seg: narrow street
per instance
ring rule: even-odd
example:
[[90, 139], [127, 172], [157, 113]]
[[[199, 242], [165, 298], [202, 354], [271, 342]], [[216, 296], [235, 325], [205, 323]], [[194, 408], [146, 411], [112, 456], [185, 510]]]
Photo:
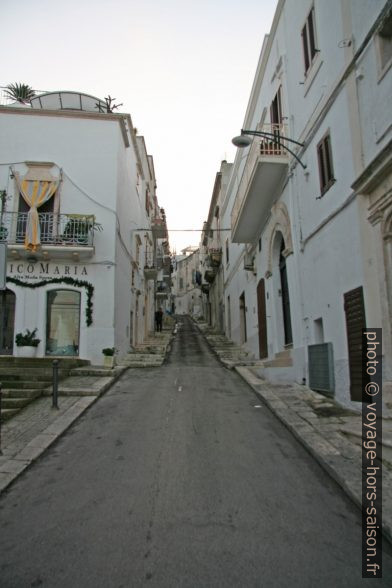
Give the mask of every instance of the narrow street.
[[[162, 367], [128, 370], [112, 389], [102, 398], [0, 498], [0, 588], [46, 587], [50, 588], [209, 587], [358, 587], [361, 582], [361, 513], [238, 376], [221, 365], [192, 321], [184, 316], [167, 360]], [[385, 546], [383, 586], [392, 576], [392, 561], [389, 547]]]

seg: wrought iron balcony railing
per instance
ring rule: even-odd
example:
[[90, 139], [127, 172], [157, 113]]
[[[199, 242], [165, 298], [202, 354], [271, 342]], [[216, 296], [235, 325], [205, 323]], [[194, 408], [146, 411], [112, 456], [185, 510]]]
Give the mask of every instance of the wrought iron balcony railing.
[[[102, 230], [102, 226], [95, 222], [95, 217], [90, 215], [43, 213], [38, 213], [40, 229], [40, 239], [41, 245], [76, 246], [93, 246], [94, 234], [95, 230]], [[0, 218], [0, 241], [6, 241], [10, 244], [24, 244], [27, 224], [27, 212], [19, 213], [4, 212]]]

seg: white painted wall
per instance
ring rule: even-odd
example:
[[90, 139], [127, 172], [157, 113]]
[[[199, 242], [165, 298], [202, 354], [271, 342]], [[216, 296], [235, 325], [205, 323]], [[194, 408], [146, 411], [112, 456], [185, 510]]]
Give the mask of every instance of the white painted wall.
[[[338, 0], [327, 2], [310, 1], [301, 3], [279, 2], [270, 37], [264, 42], [244, 122], [243, 128], [256, 129], [259, 122], [269, 122], [269, 107], [280, 85], [282, 93], [283, 111], [290, 128], [289, 136], [306, 144], [299, 154], [307, 169], [295, 164], [289, 170], [282, 192], [276, 195], [288, 210], [294, 252], [286, 258], [289, 285], [293, 334], [293, 378], [300, 383], [307, 372], [306, 346], [316, 342], [315, 320], [323, 318], [324, 340], [334, 343], [336, 396], [342, 404], [350, 405], [348, 359], [343, 294], [363, 284], [365, 291], [365, 302], [373, 327], [382, 325], [381, 297], [377, 287], [369, 285], [377, 280], [377, 252], [376, 241], [364, 219], [364, 203], [353, 194], [352, 185], [361, 170], [390, 139], [390, 120], [387, 97], [391, 95], [391, 76], [378, 76], [376, 44], [372, 41], [361, 57], [359, 74], [342, 81], [342, 76], [385, 2], [370, 3], [363, 0], [342, 3]], [[260, 278], [266, 278], [268, 345], [270, 359], [284, 349], [279, 271], [275, 265], [269, 278], [266, 274], [271, 256], [270, 241], [274, 220], [272, 216], [253, 243], [247, 246], [255, 253], [257, 277], [243, 270], [244, 245], [230, 243], [229, 263], [224, 258], [225, 302], [230, 295], [231, 305], [231, 339], [240, 343], [239, 295], [245, 292], [248, 339], [244, 346], [258, 357], [258, 337], [256, 287]], [[328, 130], [331, 137], [335, 183], [321, 198], [316, 146]], [[305, 80], [302, 50], [301, 31], [312, 4], [315, 8], [318, 53]], [[231, 212], [249, 149], [238, 150], [222, 210], [222, 224], [231, 224]], [[364, 138], [364, 149], [361, 145], [361, 133]], [[261, 238], [261, 252], [257, 246]]]
[[[101, 348], [115, 346], [120, 356], [129, 350], [130, 309], [135, 309], [135, 290], [140, 289], [138, 322], [137, 330], [141, 341], [152, 327], [151, 320], [153, 301], [153, 289], [144, 282], [143, 265], [137, 273], [134, 292], [131, 291], [131, 261], [135, 254], [134, 228], [149, 227], [150, 220], [146, 215], [144, 204], [136, 188], [136, 153], [128, 131], [129, 147], [125, 143], [117, 117], [84, 118], [80, 114], [36, 111], [28, 114], [7, 109], [0, 110], [0, 189], [6, 189], [10, 198], [7, 203], [7, 211], [17, 211], [19, 197], [15, 183], [9, 176], [9, 163], [23, 176], [28, 169], [24, 161], [52, 161], [56, 166], [50, 171], [57, 176], [61, 167], [63, 171], [60, 213], [94, 214], [104, 230], [94, 234], [95, 253], [92, 258], [76, 264], [68, 260], [50, 260], [49, 275], [62, 275], [65, 265], [85, 267], [87, 274], [80, 277], [92, 283], [95, 289], [94, 296], [93, 325], [85, 327], [84, 314], [86, 299], [84, 288], [78, 289], [82, 294], [80, 344], [80, 356], [98, 364], [102, 362]], [[45, 348], [46, 292], [50, 287], [31, 290], [11, 285], [17, 296], [16, 304], [15, 333], [38, 325], [41, 342], [37, 355], [43, 356]], [[25, 261], [18, 277], [29, 280], [27, 266]], [[143, 309], [146, 289], [148, 308]], [[141, 248], [140, 257], [144, 260], [144, 252]]]

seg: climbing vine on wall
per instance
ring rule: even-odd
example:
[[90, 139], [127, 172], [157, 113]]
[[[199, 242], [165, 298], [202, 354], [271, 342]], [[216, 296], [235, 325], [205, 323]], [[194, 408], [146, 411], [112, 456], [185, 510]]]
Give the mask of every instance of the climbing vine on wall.
[[86, 325], [89, 326], [93, 323], [92, 317], [93, 313], [93, 304], [92, 300], [94, 292], [94, 287], [90, 282], [74, 279], [70, 277], [56, 278], [45, 280], [39, 282], [31, 283], [25, 282], [16, 278], [8, 277], [6, 282], [11, 282], [19, 286], [23, 287], [32, 288], [36, 288], [50, 284], [63, 283], [73, 286], [78, 287], [82, 287], [86, 288], [87, 294], [87, 303], [85, 312], [86, 320]]

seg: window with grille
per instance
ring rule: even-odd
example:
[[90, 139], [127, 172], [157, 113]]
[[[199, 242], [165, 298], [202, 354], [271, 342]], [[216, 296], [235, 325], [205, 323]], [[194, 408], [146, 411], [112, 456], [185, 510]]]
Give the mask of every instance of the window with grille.
[[302, 39], [303, 50], [305, 71], [305, 76], [306, 76], [318, 51], [316, 47], [316, 40], [315, 21], [314, 8], [312, 8], [308, 15], [304, 26], [301, 33]]
[[320, 187], [322, 195], [328, 190], [335, 181], [333, 167], [331, 144], [330, 134], [328, 133], [319, 143], [317, 147], [318, 162], [319, 166]]

